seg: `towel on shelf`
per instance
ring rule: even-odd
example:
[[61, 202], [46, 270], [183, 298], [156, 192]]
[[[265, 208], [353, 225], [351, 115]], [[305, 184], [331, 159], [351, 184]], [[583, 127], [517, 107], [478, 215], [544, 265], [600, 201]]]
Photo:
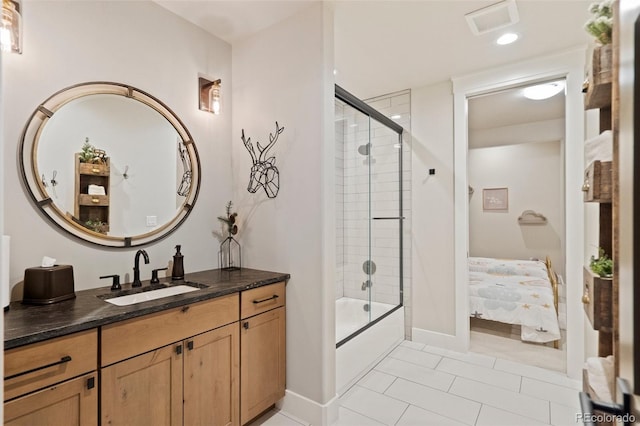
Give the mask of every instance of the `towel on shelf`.
[[613, 356], [609, 356], [605, 358], [601, 357], [589, 357], [584, 365], [587, 371], [589, 384], [595, 395], [595, 399], [606, 402], [612, 402], [612, 393], [611, 391], [614, 387], [614, 365]]
[[606, 130], [599, 135], [586, 141], [584, 150], [585, 154], [585, 167], [597, 160], [602, 161], [612, 161], [613, 151], [613, 138], [611, 130]]
[[106, 195], [106, 192], [104, 187], [99, 185], [94, 185], [90, 184], [88, 187], [88, 194], [91, 195]]

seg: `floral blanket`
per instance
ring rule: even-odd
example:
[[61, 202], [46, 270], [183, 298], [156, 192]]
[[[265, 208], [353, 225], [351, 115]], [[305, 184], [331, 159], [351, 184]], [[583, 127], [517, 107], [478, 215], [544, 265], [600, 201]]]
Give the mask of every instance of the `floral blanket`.
[[555, 308], [553, 291], [544, 262], [480, 258], [469, 258], [470, 302], [470, 316], [511, 324], [521, 324], [521, 340], [542, 343], [560, 339], [560, 333], [557, 315]]

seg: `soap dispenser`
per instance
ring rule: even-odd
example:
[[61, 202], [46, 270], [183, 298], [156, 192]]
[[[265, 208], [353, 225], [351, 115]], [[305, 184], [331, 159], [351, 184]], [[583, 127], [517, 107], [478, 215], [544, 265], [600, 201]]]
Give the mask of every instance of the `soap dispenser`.
[[181, 249], [181, 245], [175, 245], [176, 252], [173, 258], [172, 280], [180, 280], [184, 279], [184, 275], [183, 256], [180, 251]]

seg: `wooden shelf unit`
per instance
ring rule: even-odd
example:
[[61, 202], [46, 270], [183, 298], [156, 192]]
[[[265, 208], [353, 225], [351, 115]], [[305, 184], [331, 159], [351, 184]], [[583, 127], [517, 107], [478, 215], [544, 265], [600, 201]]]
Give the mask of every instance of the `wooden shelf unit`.
[[[614, 161], [594, 161], [586, 167], [583, 189], [585, 202], [599, 202], [599, 245], [610, 258], [614, 259], [614, 277], [616, 260], [614, 222], [615, 209], [616, 175], [615, 170], [617, 166], [615, 158], [617, 138], [617, 132], [614, 121], [614, 109], [615, 74], [613, 53], [614, 46], [608, 45], [595, 48], [589, 72], [589, 83], [585, 98], [585, 109], [599, 109], [599, 131], [612, 130], [614, 135]], [[613, 279], [602, 279], [593, 275], [589, 268], [585, 267], [584, 277], [583, 300], [585, 311], [594, 329], [598, 331], [598, 356], [604, 357], [615, 354], [615, 321], [618, 303]]]
[[[80, 162], [80, 154], [75, 154], [75, 179], [74, 202], [74, 216], [77, 222], [84, 226], [87, 221], [99, 221], [107, 225], [101, 228], [99, 232], [106, 233], [109, 229], [110, 189], [110, 161], [108, 157], [105, 164], [97, 164]], [[105, 195], [89, 195], [88, 192], [89, 185], [97, 185], [105, 188]]]

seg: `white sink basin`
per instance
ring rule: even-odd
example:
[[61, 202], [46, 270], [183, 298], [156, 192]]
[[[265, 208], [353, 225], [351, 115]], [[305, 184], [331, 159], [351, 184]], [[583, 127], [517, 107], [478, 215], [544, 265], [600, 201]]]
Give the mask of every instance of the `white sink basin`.
[[165, 288], [122, 296], [103, 300], [107, 302], [119, 306], [125, 306], [148, 301], [199, 290], [199, 288], [185, 285], [178, 285]]

